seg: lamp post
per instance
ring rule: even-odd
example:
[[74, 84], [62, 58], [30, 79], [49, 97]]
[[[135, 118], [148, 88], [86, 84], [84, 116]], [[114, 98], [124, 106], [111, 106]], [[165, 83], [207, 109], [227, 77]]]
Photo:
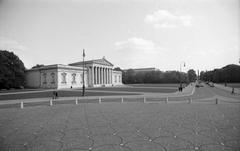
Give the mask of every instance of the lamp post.
[[85, 94], [85, 83], [84, 76], [85, 64], [84, 60], [85, 54], [85, 50], [83, 48], [83, 78], [82, 82], [83, 80], [82, 92], [82, 96], [86, 95]]
[[180, 88], [182, 91], [182, 82], [181, 77], [182, 67], [182, 63], [184, 68], [186, 65], [184, 64], [187, 64], [183, 61], [181, 61], [180, 64]]

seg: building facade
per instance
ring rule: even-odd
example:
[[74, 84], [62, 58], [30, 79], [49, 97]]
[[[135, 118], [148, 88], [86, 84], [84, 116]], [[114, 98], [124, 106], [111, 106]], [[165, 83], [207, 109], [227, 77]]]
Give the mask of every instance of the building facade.
[[[155, 68], [134, 68], [131, 70], [134, 70], [136, 72], [146, 72], [159, 71], [159, 69]], [[126, 69], [122, 71], [126, 72], [128, 72], [126, 71], [130, 69]]]
[[[108, 87], [113, 86], [122, 85], [122, 72], [113, 70], [113, 64], [108, 61], [104, 58], [100, 59], [85, 61], [83, 68], [83, 62], [78, 62], [67, 65], [62, 65], [58, 64], [45, 66], [28, 70], [27, 69], [26, 76], [26, 86], [34, 88], [54, 88], [58, 89], [65, 88], [81, 88], [83, 85], [83, 80], [86, 87]], [[84, 75], [82, 74], [84, 69]]]

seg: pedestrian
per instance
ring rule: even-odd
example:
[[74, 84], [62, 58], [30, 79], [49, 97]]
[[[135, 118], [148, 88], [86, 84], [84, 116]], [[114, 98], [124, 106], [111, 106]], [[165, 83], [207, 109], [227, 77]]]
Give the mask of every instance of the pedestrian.
[[233, 86], [231, 94], [234, 94], [234, 88]]
[[53, 93], [52, 99], [56, 99], [56, 92], [54, 90]]
[[58, 92], [56, 90], [55, 95], [56, 100], [58, 97]]

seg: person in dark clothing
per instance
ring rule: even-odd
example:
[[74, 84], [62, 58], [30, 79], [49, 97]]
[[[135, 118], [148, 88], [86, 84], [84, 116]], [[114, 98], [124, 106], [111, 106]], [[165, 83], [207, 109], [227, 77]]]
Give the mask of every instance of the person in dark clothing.
[[56, 92], [54, 90], [53, 93], [52, 99], [56, 99]]
[[231, 94], [234, 94], [234, 88], [233, 86]]
[[58, 93], [59, 92], [55, 91], [55, 99], [59, 98], [58, 97]]

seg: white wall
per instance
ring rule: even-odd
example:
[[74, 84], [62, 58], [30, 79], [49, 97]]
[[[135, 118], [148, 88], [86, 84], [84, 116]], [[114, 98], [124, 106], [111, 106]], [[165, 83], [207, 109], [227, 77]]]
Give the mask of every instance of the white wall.
[[[39, 87], [46, 88], [57, 88], [57, 79], [58, 81], [57, 74], [57, 69], [53, 69], [49, 70], [48, 69], [46, 70], [42, 70], [40, 71], [41, 75], [41, 86]], [[44, 76], [42, 75], [46, 74], [46, 84], [44, 81]], [[51, 74], [54, 74], [55, 75], [53, 79]]]
[[[58, 72], [58, 88], [82, 88], [83, 82], [82, 84], [82, 79], [81, 74], [82, 76], [83, 72], [78, 70], [71, 70], [59, 69]], [[85, 87], [88, 87], [88, 75], [87, 70], [84, 75], [85, 75], [84, 77]], [[63, 83], [62, 80], [62, 73], [66, 73], [66, 83]], [[72, 74], [76, 74], [76, 75], [75, 79], [76, 83], [72, 83]]]
[[112, 78], [113, 85], [122, 85], [122, 72], [120, 71], [113, 71]]

